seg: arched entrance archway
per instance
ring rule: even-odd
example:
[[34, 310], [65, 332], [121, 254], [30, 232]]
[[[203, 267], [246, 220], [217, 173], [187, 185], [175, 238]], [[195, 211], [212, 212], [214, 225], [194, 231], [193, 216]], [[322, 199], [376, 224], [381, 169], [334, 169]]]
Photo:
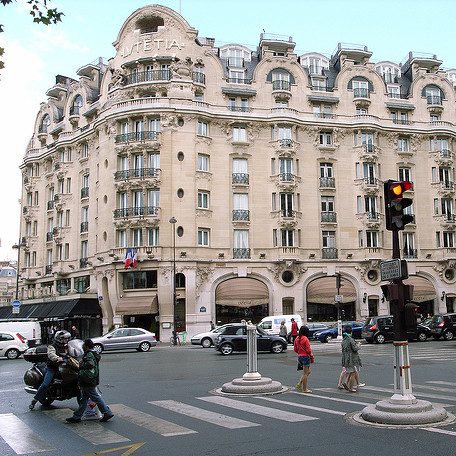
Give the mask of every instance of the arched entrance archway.
[[[309, 283], [306, 290], [307, 312], [307, 317], [308, 321], [337, 321], [338, 311], [335, 301], [335, 295], [337, 294], [336, 281], [336, 277], [322, 277], [314, 280]], [[343, 301], [340, 305], [340, 315], [342, 320], [356, 320], [356, 291], [352, 283], [343, 277], [342, 278], [339, 294], [343, 296]]]
[[256, 279], [250, 278], [234, 278], [226, 280], [218, 285], [215, 292], [216, 314], [216, 318], [217, 324], [223, 324], [231, 322], [238, 322], [243, 319], [250, 320], [254, 323], [258, 323], [262, 318], [268, 315], [269, 294], [267, 286], [262, 282]]

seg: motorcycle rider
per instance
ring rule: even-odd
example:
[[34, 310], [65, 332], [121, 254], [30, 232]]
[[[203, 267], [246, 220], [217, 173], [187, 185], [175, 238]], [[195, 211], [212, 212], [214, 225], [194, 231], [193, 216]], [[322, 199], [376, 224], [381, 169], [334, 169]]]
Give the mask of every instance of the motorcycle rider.
[[67, 331], [61, 330], [55, 333], [53, 343], [47, 347], [47, 357], [46, 370], [42, 384], [41, 384], [29, 406], [29, 410], [34, 410], [36, 403], [44, 399], [48, 388], [58, 371], [60, 363], [64, 361], [63, 356], [67, 355], [68, 351], [68, 343], [71, 338], [71, 334]]

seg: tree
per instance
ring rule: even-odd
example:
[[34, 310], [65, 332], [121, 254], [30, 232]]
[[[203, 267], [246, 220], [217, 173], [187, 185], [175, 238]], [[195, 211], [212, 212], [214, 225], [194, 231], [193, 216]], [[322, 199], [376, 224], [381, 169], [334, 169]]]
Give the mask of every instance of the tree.
[[[33, 18], [33, 22], [46, 25], [55, 24], [61, 21], [64, 14], [55, 8], [51, 8], [47, 5], [52, 1], [50, 0], [27, 0], [27, 2], [30, 6], [30, 14]], [[4, 54], [4, 48], [0, 46], [0, 70], [4, 68], [4, 62], [2, 61], [2, 57]], [[18, 0], [0, 0], [0, 2], [4, 7]], [[3, 29], [4, 25], [0, 23], [0, 33], [4, 31]]]

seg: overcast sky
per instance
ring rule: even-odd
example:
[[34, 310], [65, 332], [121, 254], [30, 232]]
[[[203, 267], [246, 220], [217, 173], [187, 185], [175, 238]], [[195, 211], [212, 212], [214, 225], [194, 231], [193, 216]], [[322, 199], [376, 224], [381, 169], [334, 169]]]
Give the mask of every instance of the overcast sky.
[[[255, 51], [261, 31], [292, 36], [298, 54], [315, 51], [331, 56], [338, 42], [364, 44], [373, 52], [372, 61], [389, 60], [399, 63], [403, 61], [409, 51], [435, 53], [442, 60], [444, 69], [456, 68], [456, 56], [452, 34], [456, 21], [456, 1], [452, 0], [164, 0], [155, 2], [181, 12], [190, 25], [198, 30], [200, 36], [215, 38], [218, 45], [229, 43], [243, 44]], [[16, 260], [16, 254], [10, 247], [19, 240], [19, 203], [21, 184], [20, 164], [33, 129], [35, 118], [41, 102], [46, 102], [45, 92], [55, 83], [55, 75], [59, 74], [77, 78], [76, 69], [100, 57], [111, 58], [114, 54], [113, 42], [126, 18], [136, 9], [151, 3], [143, 0], [52, 0], [50, 5], [66, 13], [61, 23], [47, 27], [32, 23], [25, 0], [19, 1], [6, 7], [0, 5], [0, 23], [4, 25], [4, 33], [0, 34], [0, 45], [6, 48], [4, 58], [6, 68], [0, 72], [0, 193], [2, 197], [0, 225], [0, 260]]]

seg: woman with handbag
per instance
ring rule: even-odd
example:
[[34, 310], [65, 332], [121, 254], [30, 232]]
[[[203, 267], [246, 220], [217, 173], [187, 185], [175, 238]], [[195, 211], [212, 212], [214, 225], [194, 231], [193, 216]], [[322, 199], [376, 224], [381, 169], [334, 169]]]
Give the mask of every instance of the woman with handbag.
[[300, 380], [296, 386], [296, 389], [304, 393], [309, 393], [313, 392], [307, 387], [308, 376], [311, 374], [310, 364], [314, 362], [314, 357], [310, 345], [309, 338], [308, 340], [309, 333], [309, 329], [303, 324], [299, 330], [299, 333], [294, 342], [294, 350], [298, 356], [298, 363], [297, 370], [303, 370], [302, 375]]

